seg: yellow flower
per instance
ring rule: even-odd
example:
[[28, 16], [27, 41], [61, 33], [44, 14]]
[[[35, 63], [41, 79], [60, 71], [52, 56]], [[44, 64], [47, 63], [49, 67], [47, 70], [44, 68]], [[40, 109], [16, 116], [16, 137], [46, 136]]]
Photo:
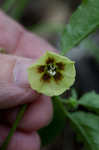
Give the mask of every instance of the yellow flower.
[[28, 69], [28, 76], [29, 82], [31, 86], [32, 89], [35, 90], [40, 93], [44, 94], [48, 96], [56, 96], [61, 94], [65, 91], [71, 87], [75, 80], [75, 69], [74, 62], [69, 59], [66, 57], [60, 55], [53, 52], [47, 51], [44, 56], [43, 56], [38, 60], [36, 64], [31, 65]]

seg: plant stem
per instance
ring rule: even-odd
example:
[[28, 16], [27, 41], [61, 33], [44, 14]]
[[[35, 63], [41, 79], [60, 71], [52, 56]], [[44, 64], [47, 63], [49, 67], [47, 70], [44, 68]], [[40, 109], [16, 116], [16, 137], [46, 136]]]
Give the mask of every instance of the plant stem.
[[27, 104], [24, 104], [20, 110], [13, 125], [13, 126], [10, 131], [7, 137], [6, 138], [6, 139], [0, 149], [1, 150], [6, 150], [9, 143], [11, 139], [11, 138], [13, 135], [19, 123], [22, 118], [27, 107]]
[[72, 116], [64, 107], [64, 106], [60, 100], [59, 97], [54, 97], [51, 99], [56, 100], [61, 103], [60, 104], [61, 109], [66, 117], [73, 123], [76, 128], [77, 126], [77, 128], [81, 134], [84, 139], [88, 141], [87, 142], [90, 148], [90, 145], [92, 145], [90, 141], [89, 140], [89, 139], [86, 135], [85, 131], [83, 129], [80, 125]]

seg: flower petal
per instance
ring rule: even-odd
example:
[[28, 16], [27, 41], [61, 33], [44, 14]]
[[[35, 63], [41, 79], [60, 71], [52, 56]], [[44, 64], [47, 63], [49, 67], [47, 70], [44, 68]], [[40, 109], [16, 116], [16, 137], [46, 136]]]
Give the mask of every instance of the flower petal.
[[33, 89], [39, 92], [42, 87], [42, 82], [40, 82], [41, 78], [41, 74], [37, 72], [39, 71], [36, 69], [40, 66], [38, 65], [32, 65], [32, 66], [28, 68], [28, 79], [32, 89]]

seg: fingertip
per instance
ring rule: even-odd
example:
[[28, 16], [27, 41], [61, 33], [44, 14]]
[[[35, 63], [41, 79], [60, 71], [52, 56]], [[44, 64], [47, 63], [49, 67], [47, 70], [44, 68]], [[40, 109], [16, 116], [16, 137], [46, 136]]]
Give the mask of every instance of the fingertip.
[[0, 66], [1, 70], [0, 75], [0, 108], [8, 108], [12, 107], [17, 106], [20, 104], [22, 104], [26, 103], [31, 102], [38, 97], [39, 94], [31, 89], [31, 88], [28, 81], [28, 77], [27, 68], [34, 62], [30, 59], [22, 58], [23, 57], [18, 57], [10, 55], [1, 55], [0, 53]]

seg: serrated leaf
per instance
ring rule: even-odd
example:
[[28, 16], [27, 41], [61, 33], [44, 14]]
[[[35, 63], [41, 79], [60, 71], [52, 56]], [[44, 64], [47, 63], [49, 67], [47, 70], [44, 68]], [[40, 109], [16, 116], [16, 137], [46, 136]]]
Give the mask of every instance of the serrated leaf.
[[51, 123], [46, 127], [39, 130], [39, 134], [41, 138], [42, 144], [43, 146], [46, 145], [50, 144], [54, 139], [55, 141], [55, 138], [59, 135], [60, 135], [66, 124], [66, 116], [65, 116], [63, 111], [60, 106], [60, 102], [57, 100], [53, 100], [52, 103], [53, 101], [53, 106], [54, 110], [53, 119]]
[[99, 0], [85, 0], [87, 1], [83, 1], [83, 2], [77, 10], [73, 14], [71, 18], [69, 23], [64, 30], [62, 36], [61, 47], [63, 54], [67, 53], [68, 51], [76, 45], [80, 43], [79, 42], [89, 35], [92, 32], [99, 26]]
[[90, 92], [88, 93], [87, 93], [81, 97], [79, 101], [78, 100], [78, 104], [79, 104], [89, 109], [98, 113], [99, 113], [99, 94], [97, 94], [94, 92]]
[[95, 115], [90, 113], [80, 112], [74, 112], [76, 113], [72, 113], [72, 115], [71, 115], [73, 119], [74, 120], [78, 123], [76, 124], [79, 124], [80, 128], [80, 131], [77, 125], [76, 128], [78, 128], [78, 130], [75, 131], [81, 132], [80, 133], [82, 136], [86, 146], [86, 150], [99, 150], [99, 117]]

